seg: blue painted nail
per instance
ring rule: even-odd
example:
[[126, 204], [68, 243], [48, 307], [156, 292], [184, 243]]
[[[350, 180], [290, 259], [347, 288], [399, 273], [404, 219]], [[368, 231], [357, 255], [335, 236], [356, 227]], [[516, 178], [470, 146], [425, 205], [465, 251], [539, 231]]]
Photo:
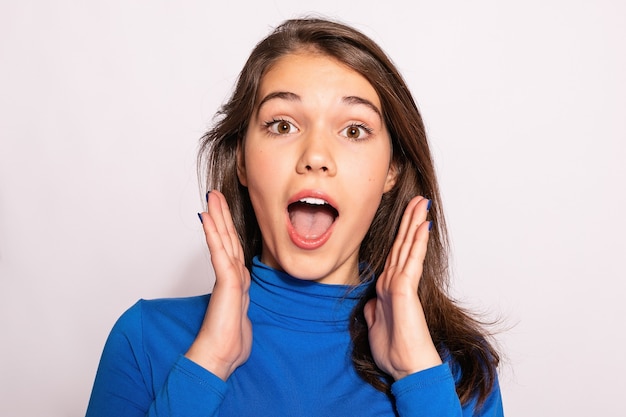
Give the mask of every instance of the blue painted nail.
[[429, 200], [428, 203], [426, 210], [429, 211], [432, 205], [432, 200]]
[[208, 191], [205, 196], [206, 200], [206, 201], [208, 204], [209, 196], [210, 191]]
[[428, 228], [429, 232], [431, 230], [433, 226], [433, 222], [431, 221], [429, 221], [429, 225]]
[[198, 218], [199, 218], [201, 223], [203, 224], [203, 220], [201, 214], [200, 213], [196, 213], [198, 214]]

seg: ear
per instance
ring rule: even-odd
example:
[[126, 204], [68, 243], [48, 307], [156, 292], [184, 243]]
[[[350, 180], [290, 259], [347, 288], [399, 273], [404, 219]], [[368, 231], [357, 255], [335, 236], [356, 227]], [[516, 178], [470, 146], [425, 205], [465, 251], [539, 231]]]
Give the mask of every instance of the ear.
[[396, 164], [392, 161], [389, 167], [387, 175], [384, 186], [384, 188], [383, 192], [385, 193], [389, 191], [393, 188], [396, 183], [397, 179], [398, 171]]
[[237, 146], [236, 153], [237, 175], [240, 182], [242, 186], [246, 187], [248, 186], [247, 179], [247, 175], [245, 165], [245, 160], [243, 147], [243, 143], [239, 142]]

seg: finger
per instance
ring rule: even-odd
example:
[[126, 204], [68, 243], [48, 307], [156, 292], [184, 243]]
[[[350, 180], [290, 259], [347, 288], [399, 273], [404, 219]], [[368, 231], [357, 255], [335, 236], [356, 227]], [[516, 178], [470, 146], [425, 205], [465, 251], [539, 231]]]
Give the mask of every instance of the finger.
[[223, 244], [222, 240], [215, 224], [214, 218], [207, 213], [209, 212], [198, 213], [199, 218], [202, 223], [202, 227], [204, 232], [206, 241], [209, 248], [210, 253], [213, 254], [219, 251], [224, 251]]
[[408, 231], [412, 214], [416, 206], [423, 197], [417, 196], [419, 197], [415, 197], [410, 201], [405, 209], [398, 232], [395, 239], [391, 250], [386, 263], [385, 269], [389, 269], [389, 267], [397, 265], [400, 249], [406, 238]]
[[224, 246], [224, 238], [226, 227], [225, 229], [223, 216], [221, 212], [221, 207], [218, 200], [215, 196], [210, 199], [210, 195], [215, 192], [211, 191], [212, 192], [207, 193], [207, 208], [206, 215], [201, 215], [204, 220], [207, 216], [209, 221], [203, 221], [203, 224], [208, 225], [210, 231], [216, 235], [215, 238], [220, 239], [223, 246]]
[[229, 261], [229, 255], [224, 244], [224, 241], [217, 228], [213, 217], [206, 213], [199, 213], [202, 224], [205, 237], [211, 257], [211, 261], [215, 270], [221, 270]]
[[401, 246], [400, 247], [397, 263], [397, 267], [401, 269], [404, 267], [411, 252], [416, 238], [419, 227], [425, 222], [428, 214], [428, 210], [429, 200], [425, 199], [421, 199], [414, 208], [411, 214], [408, 227]]
[[214, 190], [208, 194], [208, 203], [207, 203], [209, 215], [212, 219], [220, 239], [225, 250], [229, 257], [235, 256], [235, 251], [233, 248], [232, 240], [227, 226], [230, 216], [225, 200], [222, 194]]
[[200, 219], [202, 220], [203, 228], [211, 257], [211, 261], [216, 272], [216, 279], [225, 275], [223, 274], [218, 274], [217, 271], [228, 271], [234, 266], [231, 261], [233, 257], [232, 246], [225, 224], [224, 217], [221, 212], [221, 205], [215, 196], [208, 201], [208, 212], [200, 213]]
[[428, 221], [424, 221], [417, 229], [415, 239], [403, 268], [403, 272], [407, 274], [410, 277], [415, 279], [415, 287], [417, 288], [422, 275], [424, 262], [427, 251], [429, 237], [432, 224]]
[[243, 249], [236, 229], [233, 221], [229, 206], [224, 195], [218, 191], [215, 192], [219, 199], [224, 222], [232, 248], [233, 255], [243, 262]]

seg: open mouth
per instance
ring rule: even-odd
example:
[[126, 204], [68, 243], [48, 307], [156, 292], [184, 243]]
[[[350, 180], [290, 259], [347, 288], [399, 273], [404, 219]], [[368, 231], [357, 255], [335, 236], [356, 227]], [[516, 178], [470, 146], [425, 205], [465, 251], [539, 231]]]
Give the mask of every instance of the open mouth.
[[307, 240], [316, 240], [323, 236], [330, 228], [339, 214], [337, 210], [325, 200], [313, 197], [305, 197], [288, 205], [289, 218], [295, 232], [300, 238]]

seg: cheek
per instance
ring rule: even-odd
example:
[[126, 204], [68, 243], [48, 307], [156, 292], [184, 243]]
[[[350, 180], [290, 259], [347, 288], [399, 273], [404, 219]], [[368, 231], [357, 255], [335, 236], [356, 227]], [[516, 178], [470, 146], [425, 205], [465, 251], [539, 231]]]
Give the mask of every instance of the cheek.
[[264, 177], [271, 176], [271, 172], [276, 164], [272, 164], [272, 160], [276, 161], [276, 157], [262, 149], [254, 148], [246, 148], [245, 163], [247, 175], [247, 179], [250, 184], [258, 185], [263, 182]]
[[348, 192], [351, 193], [364, 221], [370, 221], [373, 217], [379, 205], [385, 190], [387, 171], [384, 167], [380, 166], [374, 167], [370, 166], [369, 169], [354, 169], [351, 179], [347, 182]]
[[280, 192], [281, 183], [281, 179], [285, 178], [284, 169], [281, 159], [277, 157], [275, 152], [269, 152], [265, 150], [250, 149], [246, 154], [246, 172], [248, 192], [255, 211], [259, 211], [258, 215], [264, 216], [268, 210], [267, 204], [272, 201], [276, 201], [276, 194]]
[[375, 194], [379, 193], [381, 194], [385, 192], [386, 185], [388, 181], [390, 171], [390, 167], [388, 161], [389, 157], [383, 150], [378, 154], [374, 154], [369, 158], [351, 161], [350, 170], [352, 173], [353, 180], [359, 183], [365, 183], [370, 190]]

